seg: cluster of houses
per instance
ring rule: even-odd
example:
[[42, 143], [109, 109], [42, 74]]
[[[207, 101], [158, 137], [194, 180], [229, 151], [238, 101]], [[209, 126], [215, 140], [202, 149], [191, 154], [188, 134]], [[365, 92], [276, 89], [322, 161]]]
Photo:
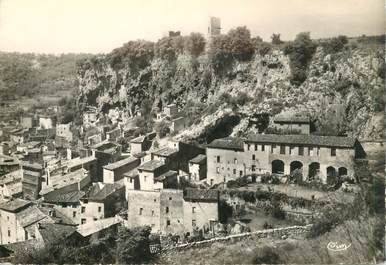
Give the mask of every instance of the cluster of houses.
[[[0, 157], [1, 174], [0, 179], [0, 244], [11, 244], [32, 240], [38, 241], [44, 245], [46, 234], [59, 233], [86, 236], [119, 223], [129, 228], [144, 225], [152, 226], [152, 233], [185, 235], [193, 232], [212, 233], [219, 218], [219, 192], [214, 186], [243, 176], [265, 174], [290, 174], [296, 170], [301, 172], [305, 180], [318, 178], [326, 183], [344, 175], [353, 174], [355, 159], [363, 157], [365, 153], [357, 140], [346, 137], [310, 135], [312, 124], [308, 119], [275, 119], [274, 124], [278, 129], [299, 130], [301, 134], [257, 134], [244, 138], [231, 138], [217, 139], [205, 146], [201, 147], [169, 138], [161, 145], [157, 143], [158, 136], [155, 132], [142, 135], [136, 134], [136, 127], [131, 124], [106, 125], [95, 111], [90, 110], [83, 113], [83, 126], [79, 129], [84, 137], [83, 141], [75, 140], [73, 124], [56, 124], [54, 117], [43, 116], [36, 119], [36, 115], [22, 116], [18, 125], [20, 131], [2, 129], [3, 142]], [[168, 105], [157, 119], [176, 117], [178, 111], [175, 105]], [[43, 134], [42, 131], [52, 130], [43, 138], [35, 138], [36, 134]], [[184, 129], [175, 122], [175, 130]], [[122, 142], [128, 143], [124, 148]]]

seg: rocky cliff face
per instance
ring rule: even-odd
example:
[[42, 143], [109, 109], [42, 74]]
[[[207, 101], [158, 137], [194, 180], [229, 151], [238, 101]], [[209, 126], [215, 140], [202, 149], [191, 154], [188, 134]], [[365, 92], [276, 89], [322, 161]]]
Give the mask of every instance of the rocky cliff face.
[[[326, 54], [320, 46], [314, 55], [308, 71], [308, 77], [301, 86], [291, 86], [289, 60], [280, 49], [274, 49], [266, 55], [257, 54], [248, 62], [235, 62], [229, 65], [224, 65], [221, 72], [214, 71], [206, 55], [196, 58], [182, 54], [172, 61], [153, 59], [148, 66], [141, 69], [131, 69], [128, 65], [114, 70], [106, 58], [101, 57], [83, 64], [77, 69], [80, 86], [78, 101], [84, 106], [89, 105], [95, 106], [105, 113], [112, 108], [125, 115], [132, 116], [140, 109], [141, 102], [146, 98], [151, 100], [154, 109], [160, 109], [166, 104], [176, 102], [181, 109], [187, 104], [201, 104], [205, 107], [189, 129], [178, 136], [191, 139], [204, 138], [208, 140], [208, 131], [221, 131], [222, 121], [235, 116], [239, 117], [225, 134], [242, 135], [250, 131], [257, 131], [262, 117], [268, 117], [281, 112], [306, 112], [314, 118], [319, 129], [335, 131], [362, 138], [381, 138], [383, 123], [382, 116], [376, 106], [377, 95], [383, 88], [384, 80], [380, 77], [378, 72], [383, 62], [382, 45], [374, 47], [351, 47], [335, 54]], [[224, 102], [224, 93], [236, 98], [241, 94], [247, 95], [248, 99], [232, 106]]]

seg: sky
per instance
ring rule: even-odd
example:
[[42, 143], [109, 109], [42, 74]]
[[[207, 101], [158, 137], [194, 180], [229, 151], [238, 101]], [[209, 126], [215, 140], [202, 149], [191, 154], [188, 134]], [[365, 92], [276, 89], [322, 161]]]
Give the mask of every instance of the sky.
[[251, 31], [252, 36], [258, 35], [269, 42], [272, 33], [280, 33], [283, 40], [292, 40], [299, 32], [310, 31], [313, 38], [322, 38], [340, 35], [355, 36], [384, 34], [384, 0], [378, 0], [0, 0], [0, 51], [9, 51], [47, 53], [106, 53], [130, 40], [143, 39], [155, 41], [164, 36], [170, 30], [180, 30], [184, 36], [192, 32], [206, 33], [210, 15], [221, 18], [222, 33], [226, 33], [229, 29], [239, 26], [247, 26]]

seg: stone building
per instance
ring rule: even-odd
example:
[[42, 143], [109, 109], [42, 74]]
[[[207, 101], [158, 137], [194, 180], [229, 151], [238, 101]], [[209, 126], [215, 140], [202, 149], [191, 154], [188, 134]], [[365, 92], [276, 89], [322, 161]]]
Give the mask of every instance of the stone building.
[[156, 160], [161, 161], [165, 164], [168, 169], [174, 170], [178, 170], [179, 168], [179, 164], [180, 160], [179, 155], [179, 150], [173, 148], [165, 147], [152, 152], [151, 155], [152, 160]]
[[324, 183], [329, 183], [334, 181], [338, 177], [345, 175], [353, 175], [355, 159], [365, 157], [365, 152], [357, 139], [346, 137], [307, 135], [268, 135], [257, 134], [249, 136], [247, 139], [227, 138], [215, 140], [207, 146], [207, 156], [208, 168], [207, 175], [208, 181], [212, 184], [223, 182], [242, 176], [269, 172], [276, 174], [290, 174], [296, 169], [302, 170], [303, 180], [318, 178]]
[[42, 183], [44, 180], [43, 176], [44, 172], [43, 167], [39, 164], [22, 163], [22, 167], [23, 173], [22, 186], [23, 198], [33, 200], [38, 198], [42, 187]]
[[313, 124], [310, 119], [310, 117], [303, 115], [299, 114], [297, 115], [290, 116], [286, 115], [279, 115], [274, 118], [273, 127], [279, 130], [280, 130], [292, 133], [309, 134], [313, 131]]
[[69, 123], [65, 124], [58, 124], [56, 127], [55, 145], [61, 147], [68, 147], [71, 143], [73, 139], [72, 127], [72, 123]]
[[118, 144], [109, 141], [105, 141], [91, 147], [92, 152], [93, 156], [97, 159], [97, 163], [96, 176], [93, 176], [93, 181], [96, 182], [100, 181], [101, 183], [103, 180], [103, 166], [118, 161], [121, 156], [122, 146]]
[[49, 115], [40, 115], [39, 118], [39, 128], [42, 129], [53, 129], [55, 126], [55, 121], [53, 116]]
[[188, 190], [162, 189], [164, 190], [152, 191], [133, 190], [128, 193], [128, 219], [127, 223], [128, 227], [135, 227], [140, 225], [149, 224], [152, 228], [152, 233], [173, 234], [178, 234], [187, 232], [191, 232], [195, 229], [199, 229], [210, 230], [218, 220], [218, 201], [219, 195], [217, 190], [202, 190], [196, 189]]
[[214, 36], [220, 35], [221, 33], [221, 22], [220, 18], [216, 17], [210, 17], [209, 19], [208, 34], [208, 38], [210, 38]]
[[185, 117], [179, 117], [172, 120], [169, 128], [171, 133], [176, 133], [186, 128], [186, 121]]
[[155, 179], [160, 176], [164, 173], [167, 172], [167, 169], [164, 162], [156, 160], [151, 160], [139, 166], [138, 169], [140, 188], [142, 190], [149, 190], [162, 189], [163, 187], [162, 182], [159, 182]]
[[129, 157], [107, 165], [103, 167], [103, 182], [106, 183], [114, 183], [120, 180], [124, 177], [123, 174], [134, 169], [140, 165], [141, 161], [139, 158], [133, 157]]
[[194, 182], [198, 182], [206, 178], [207, 169], [206, 156], [202, 154], [200, 154], [198, 155], [189, 161], [189, 167], [190, 181]]

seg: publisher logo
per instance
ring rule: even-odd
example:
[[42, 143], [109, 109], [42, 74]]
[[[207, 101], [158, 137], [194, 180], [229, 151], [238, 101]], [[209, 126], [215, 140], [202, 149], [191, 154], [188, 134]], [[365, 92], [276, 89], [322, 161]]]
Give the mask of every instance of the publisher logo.
[[327, 249], [333, 251], [344, 251], [348, 249], [350, 246], [351, 248], [351, 244], [348, 244], [336, 242], [329, 242], [327, 245]]

